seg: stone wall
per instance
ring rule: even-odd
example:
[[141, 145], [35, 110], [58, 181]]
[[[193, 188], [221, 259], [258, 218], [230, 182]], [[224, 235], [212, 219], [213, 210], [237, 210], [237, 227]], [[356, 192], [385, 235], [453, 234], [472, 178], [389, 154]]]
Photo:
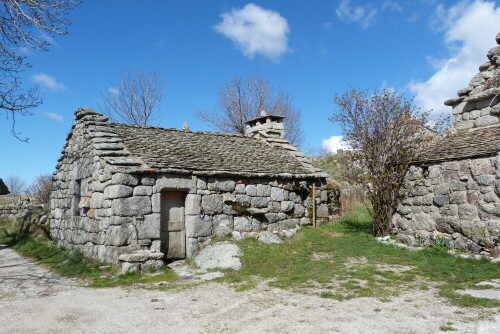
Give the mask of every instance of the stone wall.
[[[123, 145], [117, 136], [99, 125], [89, 129], [89, 125], [99, 121], [101, 116], [84, 116], [83, 110], [68, 137], [54, 175], [51, 203], [51, 236], [61, 246], [82, 252], [85, 256], [103, 262], [117, 262], [120, 255], [133, 253], [140, 250], [150, 250], [150, 258], [157, 262], [160, 249], [160, 206], [161, 192], [169, 190], [185, 192], [186, 252], [189, 258], [214, 234], [220, 236], [232, 232], [235, 237], [255, 237], [257, 231], [266, 230], [289, 236], [297, 226], [310, 224], [311, 201], [308, 191], [315, 181], [317, 188], [316, 197], [318, 221], [325, 220], [329, 213], [328, 198], [325, 178], [313, 181], [299, 181], [291, 179], [259, 178], [227, 178], [174, 174], [153, 174], [149, 171], [113, 165], [109, 162], [118, 161], [122, 164], [130, 160], [119, 159]], [[103, 157], [113, 157], [106, 162]]]
[[19, 216], [23, 215], [28, 212], [38, 211], [42, 211], [44, 209], [44, 205], [40, 204], [28, 204], [20, 203], [18, 204], [14, 204], [4, 205], [0, 206], [0, 219], [12, 219]]
[[411, 245], [420, 244], [429, 245], [433, 242], [435, 231], [440, 232], [439, 237], [449, 239], [451, 249], [462, 249], [469, 252], [478, 253], [489, 250], [486, 243], [498, 245], [500, 237], [500, 160], [496, 156], [487, 158], [468, 159], [444, 162], [427, 167], [420, 167], [412, 166], [406, 177], [405, 188], [403, 192], [403, 199], [397, 208], [397, 212], [393, 218], [393, 225], [398, 240]]
[[[453, 107], [454, 129], [458, 130], [492, 125], [500, 122], [500, 45], [489, 50], [487, 55], [488, 61], [479, 67], [479, 73], [472, 78], [467, 87], [458, 91], [458, 97], [445, 102], [445, 104]], [[500, 44], [500, 32], [496, 37], [497, 44]]]

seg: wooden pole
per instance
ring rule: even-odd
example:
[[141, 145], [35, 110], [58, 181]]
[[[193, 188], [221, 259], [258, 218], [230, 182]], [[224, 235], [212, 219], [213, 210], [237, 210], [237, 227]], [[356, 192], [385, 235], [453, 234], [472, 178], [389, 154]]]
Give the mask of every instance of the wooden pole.
[[312, 225], [315, 229], [316, 225], [316, 209], [315, 192], [315, 184], [313, 184], [312, 189]]

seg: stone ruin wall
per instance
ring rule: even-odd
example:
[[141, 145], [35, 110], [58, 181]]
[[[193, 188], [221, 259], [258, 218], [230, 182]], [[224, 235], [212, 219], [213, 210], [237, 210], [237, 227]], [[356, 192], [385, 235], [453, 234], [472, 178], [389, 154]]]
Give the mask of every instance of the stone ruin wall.
[[[142, 249], [160, 253], [160, 199], [162, 190], [178, 190], [187, 192], [185, 204], [186, 222], [186, 253], [189, 258], [214, 234], [221, 236], [232, 231], [235, 236], [252, 237], [262, 230], [275, 231], [283, 236], [290, 236], [296, 227], [310, 224], [311, 199], [308, 192], [312, 181], [303, 181], [243, 178], [238, 180], [225, 178], [173, 175], [140, 175], [115, 172], [108, 164], [94, 154], [90, 136], [81, 122], [76, 124], [66, 144], [54, 177], [51, 205], [51, 235], [62, 247], [79, 251], [89, 258], [104, 262], [117, 262], [120, 254], [129, 254]], [[318, 190], [316, 194], [317, 216], [322, 221], [329, 215], [328, 196], [326, 189], [326, 180], [317, 181]], [[106, 138], [106, 145], [113, 145], [112, 138]], [[78, 187], [76, 180], [81, 180]]]
[[500, 33], [496, 37], [496, 41], [499, 45], [489, 50], [487, 55], [488, 61], [479, 67], [479, 73], [474, 76], [467, 87], [458, 91], [458, 98], [447, 100], [445, 104], [453, 107], [453, 126], [456, 130], [480, 127], [496, 124], [500, 122]]
[[432, 236], [435, 231], [441, 232], [450, 241], [450, 249], [460, 249], [473, 253], [480, 253], [487, 250], [485, 240], [492, 242], [498, 246], [500, 237], [500, 158], [491, 157], [444, 162], [427, 167], [420, 167], [412, 166], [406, 177], [404, 193], [404, 198], [398, 206], [397, 211], [393, 218], [393, 225], [398, 241], [411, 245], [417, 245], [416, 235], [424, 245], [430, 245], [432, 241]]

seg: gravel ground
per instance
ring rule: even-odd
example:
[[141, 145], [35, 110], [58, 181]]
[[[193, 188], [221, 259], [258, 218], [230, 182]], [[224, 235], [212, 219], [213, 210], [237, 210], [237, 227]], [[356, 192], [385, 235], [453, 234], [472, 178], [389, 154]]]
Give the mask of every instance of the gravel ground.
[[182, 291], [163, 291], [129, 288], [92, 289], [79, 286], [80, 282], [59, 277], [27, 261], [8, 248], [0, 247], [0, 333], [220, 333], [441, 333], [440, 326], [453, 327], [455, 333], [499, 333], [500, 329], [498, 316], [480, 314], [478, 310], [453, 306], [437, 296], [436, 289], [411, 291], [385, 302], [374, 298], [358, 298], [341, 302], [312, 295], [305, 295], [267, 287], [263, 284], [258, 288], [243, 292], [235, 292], [233, 288], [224, 284], [208, 283]]

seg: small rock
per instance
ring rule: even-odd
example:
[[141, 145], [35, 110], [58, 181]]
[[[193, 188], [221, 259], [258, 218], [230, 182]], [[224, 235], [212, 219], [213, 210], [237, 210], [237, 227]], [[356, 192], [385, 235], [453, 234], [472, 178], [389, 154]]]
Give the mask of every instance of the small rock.
[[271, 232], [267, 231], [262, 231], [264, 232], [260, 232], [258, 237], [257, 240], [265, 244], [271, 244], [282, 243], [282, 240], [275, 234]]
[[232, 269], [239, 270], [241, 267], [241, 262], [239, 258], [243, 254], [239, 247], [229, 242], [219, 242], [208, 246], [197, 255], [194, 259], [194, 264], [200, 268], [205, 269], [212, 269], [216, 268], [227, 269]]

